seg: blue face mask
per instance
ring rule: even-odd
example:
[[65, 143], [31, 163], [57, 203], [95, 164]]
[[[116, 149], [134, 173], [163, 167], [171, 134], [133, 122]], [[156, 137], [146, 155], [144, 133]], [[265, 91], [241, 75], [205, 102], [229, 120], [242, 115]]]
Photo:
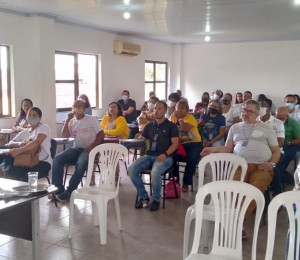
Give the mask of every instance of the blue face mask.
[[126, 95], [122, 95], [122, 98], [124, 101], [128, 99], [128, 96]]
[[290, 110], [294, 109], [295, 105], [294, 103], [287, 103], [286, 101], [285, 106]]

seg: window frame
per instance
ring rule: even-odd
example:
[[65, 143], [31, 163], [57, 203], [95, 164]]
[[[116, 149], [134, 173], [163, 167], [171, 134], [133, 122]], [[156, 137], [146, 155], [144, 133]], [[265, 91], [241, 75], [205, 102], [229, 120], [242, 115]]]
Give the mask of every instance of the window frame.
[[[74, 79], [72, 80], [56, 80], [56, 74], [55, 77], [55, 87], [57, 83], [73, 83], [74, 85], [74, 100], [75, 102], [75, 98], [79, 96], [79, 94], [88, 94], [86, 93], [79, 93], [79, 76], [78, 65], [79, 67], [78, 60], [78, 56], [81, 55], [86, 55], [95, 56], [96, 60], [95, 73], [96, 77], [95, 82], [95, 87], [96, 103], [96, 107], [98, 107], [99, 105], [99, 58], [97, 54], [80, 53], [63, 51], [55, 51], [55, 54], [69, 55], [74, 57]], [[57, 113], [58, 112], [64, 112], [69, 111], [73, 108], [71, 107], [67, 107], [69, 108], [56, 108]], [[96, 108], [95, 107], [91, 107], [94, 108]]]
[[[167, 101], [167, 95], [168, 77], [168, 62], [158, 61], [149, 60], [145, 60], [145, 64], [148, 63], [152, 63], [153, 65], [153, 81], [146, 81], [145, 79], [144, 83], [145, 85], [151, 83], [153, 84], [153, 90], [156, 94], [156, 84], [159, 83], [165, 83], [165, 98]], [[165, 69], [165, 81], [155, 80], [156, 78], [156, 64], [162, 64], [166, 66]]]
[[[7, 52], [7, 62], [6, 60], [7, 66], [7, 72], [6, 70], [7, 76], [7, 91], [8, 101], [8, 105], [7, 110], [8, 108], [8, 114], [4, 115], [3, 114], [2, 106], [0, 106], [0, 118], [8, 117], [12, 117], [12, 111], [11, 92], [11, 72], [10, 53], [10, 47], [7, 45], [0, 45], [0, 47], [2, 47], [6, 48]], [[2, 74], [1, 65], [0, 68], [0, 100], [3, 105], [2, 98]], [[1, 51], [0, 53], [0, 61], [1, 59]]]

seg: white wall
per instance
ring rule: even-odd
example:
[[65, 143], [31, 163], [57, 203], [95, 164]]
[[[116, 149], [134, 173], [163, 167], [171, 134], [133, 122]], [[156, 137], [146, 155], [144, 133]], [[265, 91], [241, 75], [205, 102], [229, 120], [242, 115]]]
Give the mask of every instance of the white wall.
[[185, 91], [185, 95], [189, 99], [192, 106], [201, 99], [201, 96], [204, 91], [212, 92], [213, 90], [220, 89], [224, 92], [229, 92], [233, 94], [250, 90], [255, 98], [262, 93], [266, 94], [268, 98], [272, 99], [276, 106], [282, 106], [284, 96], [289, 93], [294, 94], [300, 94], [299, 88], [300, 84], [300, 41], [285, 42], [242, 43], [228, 44], [187, 45], [183, 47], [183, 69], [182, 74], [185, 78], [183, 87]]

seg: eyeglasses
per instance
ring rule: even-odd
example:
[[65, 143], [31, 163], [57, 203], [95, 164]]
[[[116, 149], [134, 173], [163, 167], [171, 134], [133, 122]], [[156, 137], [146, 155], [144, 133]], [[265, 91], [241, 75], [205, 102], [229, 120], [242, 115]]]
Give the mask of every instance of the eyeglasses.
[[246, 113], [251, 115], [255, 113], [255, 111], [246, 109], [244, 108], [242, 108], [242, 113]]

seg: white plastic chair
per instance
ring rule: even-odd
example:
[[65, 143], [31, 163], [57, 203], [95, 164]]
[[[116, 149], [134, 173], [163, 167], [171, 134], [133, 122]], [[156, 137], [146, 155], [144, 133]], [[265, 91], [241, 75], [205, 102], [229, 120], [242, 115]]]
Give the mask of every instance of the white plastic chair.
[[[190, 255], [185, 260], [194, 260], [199, 259], [203, 260], [214, 259], [222, 259], [239, 260], [243, 258], [242, 251], [242, 233], [244, 217], [249, 204], [254, 200], [257, 206], [253, 233], [252, 250], [251, 260], [256, 260], [256, 251], [258, 230], [260, 221], [264, 207], [264, 197], [262, 192], [254, 186], [247, 183], [236, 181], [216, 181], [207, 184], [200, 188], [196, 196], [196, 220], [194, 238]], [[203, 221], [205, 209], [204, 205], [205, 199], [210, 195], [213, 202], [215, 219], [213, 244], [211, 252], [209, 255], [199, 254], [198, 250], [200, 243], [201, 232], [203, 227]]]
[[[73, 191], [70, 201], [69, 235], [70, 239], [72, 236], [74, 205], [74, 199], [88, 200], [92, 202], [94, 224], [100, 226], [100, 241], [102, 245], [106, 245], [107, 235], [107, 204], [109, 200], [114, 199], [116, 210], [117, 220], [119, 229], [121, 230], [121, 223], [119, 201], [118, 195], [119, 189], [119, 184], [120, 176], [118, 180], [117, 185], [115, 185], [115, 173], [119, 160], [127, 158], [128, 154], [127, 148], [122, 145], [114, 143], [112, 143], [98, 145], [89, 152], [89, 158], [87, 174], [87, 180], [82, 188]], [[95, 186], [90, 186], [90, 183], [93, 171], [95, 158], [98, 153], [99, 155], [99, 163], [101, 172], [99, 184]]]
[[[288, 214], [289, 224], [289, 233], [288, 254], [286, 258], [288, 260], [300, 259], [300, 254], [299, 250], [300, 246], [300, 232], [299, 228], [300, 220], [300, 197], [299, 191], [289, 191], [280, 194], [273, 198], [269, 205], [268, 210], [268, 233], [267, 248], [266, 253], [265, 260], [270, 260], [274, 259], [273, 254], [274, 245], [276, 230], [276, 226], [278, 209], [283, 205], [286, 209]], [[282, 248], [279, 250], [283, 250]]]
[[[198, 166], [198, 189], [202, 187], [204, 182], [204, 175], [205, 169], [209, 169], [212, 176], [212, 181], [225, 180], [233, 180], [234, 176], [236, 172], [239, 167], [241, 168], [241, 181], [243, 181], [245, 177], [247, 170], [248, 165], [245, 159], [234, 154], [230, 153], [215, 153], [207, 156], [201, 159]], [[185, 259], [188, 253], [188, 246], [190, 226], [192, 221], [195, 217], [195, 205], [191, 205], [187, 210], [185, 218], [184, 232], [183, 249], [183, 259]], [[212, 202], [209, 204], [204, 206], [205, 210], [203, 219], [211, 221], [214, 221], [214, 212]], [[204, 243], [207, 247], [208, 240], [207, 238]]]

